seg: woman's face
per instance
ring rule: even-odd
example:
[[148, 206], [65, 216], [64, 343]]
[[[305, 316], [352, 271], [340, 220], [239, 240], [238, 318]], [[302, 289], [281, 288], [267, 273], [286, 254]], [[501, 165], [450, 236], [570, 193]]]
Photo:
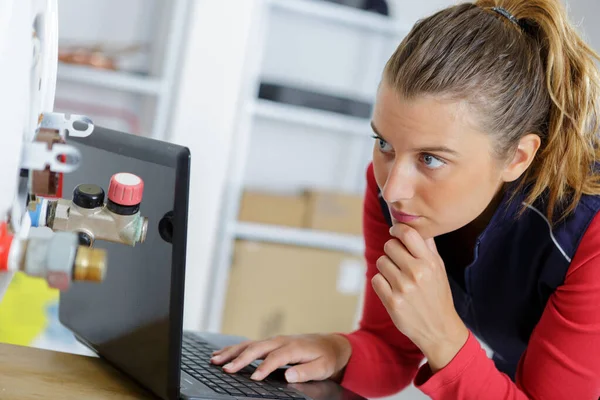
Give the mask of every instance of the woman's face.
[[461, 228], [480, 216], [498, 192], [503, 182], [517, 178], [493, 156], [493, 144], [490, 136], [480, 132], [469, 114], [469, 109], [464, 103], [424, 96], [407, 101], [383, 83], [379, 90], [372, 122], [376, 137], [373, 154], [373, 162], [376, 181], [389, 208], [395, 223], [404, 223], [416, 229], [424, 238], [435, 237]]

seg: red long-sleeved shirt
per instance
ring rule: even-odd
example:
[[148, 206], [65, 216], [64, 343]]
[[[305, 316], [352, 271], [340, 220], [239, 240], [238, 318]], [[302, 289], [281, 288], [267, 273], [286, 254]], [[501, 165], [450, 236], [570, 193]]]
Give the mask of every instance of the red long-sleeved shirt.
[[432, 399], [598, 399], [600, 395], [600, 216], [596, 216], [589, 226], [570, 265], [564, 282], [550, 297], [544, 311], [531, 336], [527, 348], [520, 361], [515, 382], [499, 371], [472, 334], [464, 346], [446, 367], [432, 375], [427, 363], [420, 366], [424, 358], [419, 349], [396, 328], [370, 284], [371, 278], [377, 273], [376, 260], [382, 255], [385, 242], [390, 239], [389, 228], [382, 213], [378, 197], [378, 188], [370, 165], [367, 174], [367, 190], [364, 207], [364, 230], [366, 247], [367, 283], [363, 313], [358, 330], [346, 335], [352, 346], [352, 355], [346, 368], [342, 385], [367, 397], [380, 397], [397, 393], [412, 383]]

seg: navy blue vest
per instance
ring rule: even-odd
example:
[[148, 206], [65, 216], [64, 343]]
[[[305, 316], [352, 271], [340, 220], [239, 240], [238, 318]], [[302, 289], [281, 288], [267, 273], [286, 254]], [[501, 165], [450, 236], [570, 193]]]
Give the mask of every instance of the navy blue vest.
[[[464, 287], [449, 275], [455, 307], [464, 322], [474, 335], [489, 346], [494, 353], [493, 357], [496, 367], [514, 380], [518, 363], [526, 347], [532, 331], [540, 319], [550, 295], [563, 283], [569, 266], [586, 229], [600, 208], [600, 196], [584, 196], [573, 214], [551, 230], [545, 215], [545, 208], [541, 200], [528, 207], [524, 214], [516, 218], [525, 197], [518, 195], [510, 203], [506, 194], [486, 228], [479, 236], [476, 242], [473, 262], [464, 269]], [[387, 221], [391, 226], [391, 219], [387, 205], [380, 196], [382, 210]]]

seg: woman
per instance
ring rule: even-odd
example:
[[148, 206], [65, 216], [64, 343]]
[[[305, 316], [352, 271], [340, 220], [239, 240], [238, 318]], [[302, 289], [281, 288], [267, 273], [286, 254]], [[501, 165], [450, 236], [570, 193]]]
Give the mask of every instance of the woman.
[[[213, 362], [233, 373], [257, 358], [266, 358], [252, 378], [261, 380], [280, 365], [297, 364], [285, 374], [290, 383], [331, 378], [369, 398], [394, 394], [412, 382], [426, 394], [435, 399], [597, 399], [600, 395], [600, 216], [600, 177], [595, 167], [600, 154], [598, 135], [598, 76], [594, 61], [596, 55], [577, 35], [558, 0], [481, 0], [448, 8], [416, 24], [386, 65], [371, 121], [376, 136], [372, 164], [368, 167], [364, 215], [368, 283], [360, 328], [354, 333], [281, 337], [229, 347], [216, 352]], [[490, 360], [476, 338], [486, 343], [495, 353]]]

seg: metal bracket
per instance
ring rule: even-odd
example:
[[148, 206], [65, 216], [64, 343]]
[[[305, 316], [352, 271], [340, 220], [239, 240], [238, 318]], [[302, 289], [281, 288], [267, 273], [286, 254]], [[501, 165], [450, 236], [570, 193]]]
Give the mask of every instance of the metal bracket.
[[[57, 130], [62, 138], [66, 139], [67, 135], [73, 137], [85, 137], [90, 136], [94, 129], [93, 121], [88, 117], [82, 115], [55, 113], [44, 113], [43, 116], [40, 127], [43, 129]], [[79, 129], [74, 125], [77, 123], [87, 126], [86, 130]]]
[[71, 145], [63, 144], [54, 144], [50, 150], [45, 142], [32, 142], [24, 145], [22, 161], [22, 168], [33, 170], [44, 170], [47, 168], [54, 172], [61, 173], [69, 173], [74, 171], [80, 166], [81, 154], [79, 150]]

